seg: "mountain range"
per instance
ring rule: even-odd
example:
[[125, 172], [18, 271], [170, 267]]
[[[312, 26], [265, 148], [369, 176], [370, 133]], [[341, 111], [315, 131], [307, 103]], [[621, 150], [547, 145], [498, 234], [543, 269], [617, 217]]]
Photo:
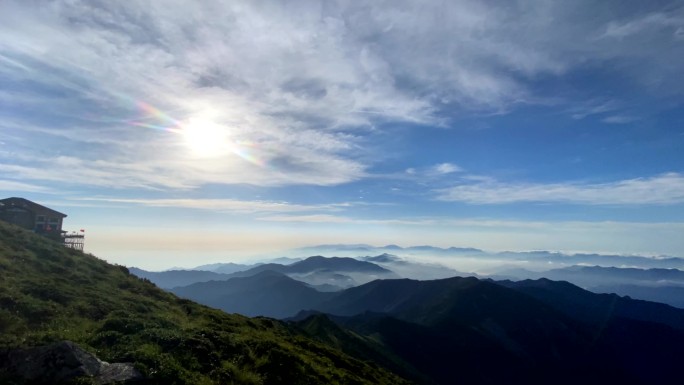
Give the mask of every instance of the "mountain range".
[[[20, 360], [8, 359], [64, 340], [73, 341], [59, 346], [76, 346], [111, 364], [130, 362], [147, 383], [158, 384], [330, 384], [404, 384], [488, 384], [511, 383], [538, 384], [678, 384], [680, 380], [680, 357], [684, 356], [684, 310], [664, 304], [587, 291], [570, 283], [543, 278], [518, 281], [458, 277], [430, 280], [378, 279], [334, 292], [325, 292], [290, 276], [330, 270], [331, 265], [350, 273], [395, 276], [386, 269], [368, 261], [314, 257], [289, 265], [254, 266], [250, 274], [237, 273], [226, 280], [199, 282], [172, 291], [222, 309], [226, 312], [180, 298], [130, 273], [127, 268], [110, 264], [24, 230], [0, 223], [0, 382], [5, 383], [29, 383], [18, 367]], [[383, 264], [398, 262], [391, 254], [367, 258]], [[225, 313], [264, 314], [285, 320]], [[677, 272], [661, 272], [677, 279]], [[55, 382], [43, 376], [38, 382]]]
[[[384, 279], [399, 278], [397, 274], [392, 271], [373, 263], [352, 258], [343, 258], [337, 257], [327, 258], [320, 256], [314, 256], [289, 264], [270, 263], [251, 265], [241, 265], [246, 269], [227, 274], [210, 271], [194, 270], [174, 270], [159, 272], [151, 272], [136, 268], [131, 268], [130, 272], [140, 277], [148, 279], [163, 288], [169, 289], [177, 287], [186, 286], [196, 283], [212, 281], [224, 281], [232, 278], [247, 277], [266, 271], [277, 272], [289, 276], [306, 283], [323, 291], [334, 291], [364, 283], [377, 279]], [[219, 270], [224, 264], [217, 264]]]
[[[239, 301], [245, 301], [271, 316], [300, 313], [289, 320], [309, 335], [357, 357], [378, 362], [398, 374], [418, 382], [449, 384], [459, 379], [466, 383], [489, 383], [510, 381], [514, 383], [598, 383], [611, 380], [627, 384], [646, 383], [654, 376], [663, 383], [677, 372], [677, 357], [684, 352], [684, 311], [664, 304], [631, 299], [613, 294], [596, 294], [566, 282], [558, 282], [545, 279], [518, 281], [497, 281], [458, 277], [426, 281], [404, 279], [378, 280], [335, 293], [321, 293], [280, 273], [263, 272], [243, 279], [192, 285], [196, 299], [210, 305], [213, 298], [230, 286], [232, 296], [220, 298], [221, 308], [227, 311], [245, 311]], [[452, 363], [455, 359], [468, 370], [455, 377]], [[648, 372], [630, 364], [642, 360], [652, 366]], [[192, 298], [183, 287], [174, 290], [181, 296]], [[201, 298], [202, 293], [212, 293], [209, 298]], [[570, 373], [559, 379], [557, 373]]]
[[[684, 353], [684, 311], [666, 305], [589, 292], [568, 283], [545, 280], [502, 283], [471, 278], [451, 278], [431, 281], [395, 280], [377, 281], [347, 290], [319, 305], [315, 311], [301, 312], [292, 322], [309, 331], [310, 335], [325, 341], [345, 330], [353, 332], [335, 345], [348, 352], [366, 352], [366, 359], [380, 354], [387, 367], [413, 380], [445, 384], [462, 383], [626, 383], [677, 383], [679, 354]], [[311, 327], [314, 317], [327, 317], [339, 330], [328, 324], [323, 330]]]
[[[129, 363], [144, 377], [136, 384], [312, 384], [335, 383], [384, 384], [407, 383], [404, 379], [377, 365], [359, 360], [325, 344], [305, 336], [299, 328], [276, 320], [232, 315], [177, 297], [160, 289], [148, 281], [130, 274], [127, 268], [109, 264], [104, 261], [23, 229], [0, 221], [0, 368], [0, 384], [50, 384], [54, 383], [91, 384], [99, 380], [78, 369], [80, 359], [115, 365]], [[46, 367], [41, 368], [16, 358], [30, 356], [28, 352], [46, 352]], [[65, 356], [52, 346], [76, 346], [72, 350], [79, 357]], [[81, 352], [95, 353], [97, 357], [86, 357]], [[82, 377], [65, 378], [68, 373]]]
[[476, 274], [459, 271], [437, 263], [425, 263], [399, 257], [392, 254], [385, 253], [375, 256], [363, 256], [358, 259], [373, 263], [381, 266], [396, 273], [403, 278], [409, 278], [421, 280], [446, 278], [456, 276], [476, 276]]
[[290, 252], [294, 255], [309, 255], [316, 254], [355, 257], [363, 255], [374, 255], [386, 253], [407, 257], [432, 257], [446, 261], [453, 260], [475, 259], [482, 262], [478, 267], [485, 268], [496, 262], [493, 266], [499, 266], [506, 263], [513, 263], [519, 266], [526, 265], [533, 265], [542, 268], [549, 265], [560, 266], [585, 265], [612, 266], [626, 266], [645, 269], [653, 268], [676, 269], [684, 269], [684, 258], [669, 256], [620, 255], [585, 253], [568, 253], [544, 250], [526, 251], [507, 251], [495, 252], [467, 247], [437, 247], [428, 245], [403, 247], [395, 245], [375, 246], [364, 244], [326, 244], [295, 249]]

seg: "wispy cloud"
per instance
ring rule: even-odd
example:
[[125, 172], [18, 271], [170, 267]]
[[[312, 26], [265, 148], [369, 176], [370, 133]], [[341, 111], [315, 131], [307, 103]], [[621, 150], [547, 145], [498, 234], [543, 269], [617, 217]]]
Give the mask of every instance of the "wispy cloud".
[[624, 124], [631, 123], [640, 119], [636, 118], [638, 117], [623, 115], [610, 115], [601, 120], [605, 123], [614, 124]]
[[667, 29], [674, 37], [677, 33], [684, 25], [684, 16], [679, 11], [679, 15], [668, 14], [660, 12], [652, 13], [629, 20], [621, 22], [615, 21], [609, 23], [603, 36], [609, 38], [617, 38], [622, 39], [627, 37], [645, 32], [650, 29], [657, 30]]
[[331, 214], [283, 214], [258, 217], [258, 220], [289, 223], [334, 224], [356, 226], [387, 226], [410, 227], [424, 235], [426, 231], [447, 232], [459, 231], [463, 234], [475, 234], [482, 239], [492, 241], [487, 234], [491, 232], [504, 232], [513, 237], [543, 234], [591, 234], [604, 233], [613, 236], [617, 233], [643, 234], [650, 233], [672, 234], [684, 230], [684, 222], [648, 222], [614, 221], [607, 220], [599, 221], [554, 221], [477, 218], [414, 217], [370, 219]]
[[44, 187], [25, 183], [9, 180], [0, 180], [0, 191], [7, 191], [19, 193], [24, 192], [50, 193], [55, 191]]
[[247, 213], [278, 213], [287, 212], [326, 211], [338, 211], [351, 205], [350, 203], [345, 203], [321, 205], [308, 205], [296, 204], [285, 202], [254, 200], [216, 199], [138, 199], [110, 198], [104, 197], [102, 198], [75, 198], [75, 200], [82, 202], [96, 202], [144, 206], [153, 207], [163, 207], [184, 208], [206, 210], [220, 212]]
[[507, 183], [491, 181], [472, 184], [465, 184], [437, 190], [437, 199], [444, 201], [464, 202], [471, 204], [502, 204], [526, 202], [538, 202], [601, 205], [632, 205], [673, 204], [684, 203], [684, 176], [678, 173], [668, 173], [648, 178], [638, 178], [605, 183], [551, 183], [547, 184], [537, 183]]
[[588, 116], [604, 114], [609, 112], [614, 111], [620, 108], [620, 106], [618, 102], [614, 100], [592, 100], [587, 102], [584, 102], [576, 106], [571, 109], [571, 115], [573, 119], [582, 119]]
[[445, 162], [447, 163], [440, 163], [425, 167], [413, 167], [405, 169], [403, 175], [395, 175], [395, 177], [399, 179], [406, 178], [413, 179], [432, 178], [441, 177], [450, 174], [463, 172], [465, 170], [456, 164]]
[[287, 222], [326, 223], [358, 223], [353, 219], [348, 217], [324, 214], [314, 214], [310, 215], [276, 215], [260, 217], [258, 219], [263, 221], [280, 222]]
[[413, 219], [408, 218], [402, 219], [362, 219], [345, 216], [325, 214], [313, 214], [309, 215], [275, 215], [259, 217], [258, 220], [275, 222], [306, 223], [323, 223], [346, 224], [382, 225], [432, 225], [437, 222], [432, 219], [423, 219], [419, 218]]

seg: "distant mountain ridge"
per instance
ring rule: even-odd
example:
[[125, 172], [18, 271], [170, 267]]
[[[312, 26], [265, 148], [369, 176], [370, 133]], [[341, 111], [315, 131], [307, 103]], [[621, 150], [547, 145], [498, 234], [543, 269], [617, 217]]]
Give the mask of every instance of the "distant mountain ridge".
[[229, 279], [231, 276], [227, 274], [223, 274], [209, 271], [187, 270], [172, 270], [160, 272], [152, 272], [133, 267], [128, 270], [138, 277], [147, 279], [151, 281], [161, 288], [169, 289], [178, 286], [184, 286], [192, 284], [196, 282], [202, 282], [214, 280], [222, 280]]
[[[264, 271], [270, 271], [277, 272], [291, 276], [315, 286], [327, 285], [326, 291], [337, 290], [353, 286], [380, 278], [399, 278], [395, 273], [374, 263], [343, 257], [334, 257], [328, 258], [320, 256], [314, 256], [287, 265], [272, 263], [249, 265], [241, 265], [247, 269], [228, 274], [218, 273], [213, 271], [193, 270], [175, 270], [159, 272], [151, 272], [136, 268], [130, 268], [131, 272], [139, 277], [148, 279], [160, 287], [168, 289], [185, 286], [200, 282], [217, 281], [224, 281], [232, 278], [252, 276]], [[223, 265], [219, 264], [213, 267]]]
[[286, 265], [280, 270], [286, 273], [306, 273], [321, 269], [332, 270], [342, 272], [359, 272], [383, 274], [391, 274], [391, 271], [372, 263], [365, 261], [360, 261], [354, 258], [340, 257], [334, 257], [312, 256], [302, 261], [296, 262], [290, 265]]
[[466, 247], [465, 248], [457, 247], [452, 247], [444, 248], [426, 245], [422, 245], [403, 247], [392, 244], [384, 246], [374, 246], [366, 244], [322, 244], [324, 245], [309, 246], [296, 249], [296, 251], [305, 253], [316, 252], [320, 250], [327, 252], [333, 252], [337, 251], [348, 252], [360, 252], [364, 253], [375, 252], [396, 252], [407, 251], [405, 252], [415, 251], [441, 253], [482, 253], [483, 251], [479, 249]]
[[291, 250], [296, 253], [352, 256], [357, 257], [361, 255], [375, 255], [385, 253], [416, 256], [459, 257], [476, 256], [481, 259], [494, 260], [509, 260], [513, 262], [537, 262], [552, 263], [562, 266], [585, 264], [589, 265], [612, 266], [629, 266], [641, 268], [669, 268], [684, 269], [684, 258], [672, 256], [655, 256], [579, 253], [567, 253], [543, 250], [523, 251], [513, 251], [491, 252], [476, 248], [468, 247], [438, 247], [427, 245], [423, 245], [403, 247], [396, 245], [376, 246], [365, 244], [325, 244], [314, 246], [309, 246]]
[[195, 283], [188, 286], [171, 289], [173, 293], [181, 297], [195, 300], [203, 304], [223, 310], [229, 313], [237, 313], [249, 316], [265, 316], [277, 318], [282, 318], [293, 316], [297, 311], [314, 307], [319, 303], [331, 297], [332, 293], [319, 291], [304, 283], [291, 278], [279, 272], [268, 270], [243, 277], [234, 277], [228, 280], [203, 282]]
[[513, 269], [502, 272], [503, 276], [494, 276], [493, 279], [532, 279], [547, 278], [553, 280], [567, 281], [597, 293], [616, 293], [622, 295], [629, 295], [639, 299], [660, 302], [679, 307], [684, 309], [684, 271], [676, 269], [665, 269], [659, 268], [645, 269], [590, 266], [571, 266], [566, 268], [554, 269], [541, 272], [537, 272], [521, 269]]
[[468, 273], [459, 271], [440, 264], [419, 262], [418, 260], [404, 258], [388, 253], [384, 253], [379, 255], [358, 257], [358, 259], [374, 263], [386, 268], [396, 273], [401, 277], [422, 280], [426, 280], [447, 278], [457, 276], [465, 277], [468, 276], [478, 276], [474, 273]]
[[248, 269], [255, 265], [250, 265], [231, 263], [214, 263], [212, 264], [201, 265], [190, 269], [175, 269], [178, 270], [193, 270], [208, 271], [225, 274], [229, 274]]
[[572, 276], [576, 276], [576, 279], [583, 279], [587, 280], [591, 278], [599, 279], [605, 282], [606, 279], [627, 283], [626, 280], [632, 283], [639, 282], [645, 282], [653, 284], [680, 284], [684, 286], [684, 271], [672, 268], [667, 269], [663, 268], [640, 269], [634, 268], [591, 266], [572, 266], [567, 268], [551, 270], [545, 273], [552, 276], [557, 275]]

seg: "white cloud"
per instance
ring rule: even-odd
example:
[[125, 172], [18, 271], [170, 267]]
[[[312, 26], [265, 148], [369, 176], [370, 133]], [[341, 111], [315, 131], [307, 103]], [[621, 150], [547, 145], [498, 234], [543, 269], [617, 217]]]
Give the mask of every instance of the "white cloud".
[[462, 171], [464, 170], [460, 167], [454, 164], [450, 163], [442, 163], [440, 164], [434, 165], [431, 169], [431, 173], [438, 175], [443, 175]]
[[602, 205], [642, 205], [657, 204], [662, 205], [684, 203], [684, 175], [677, 173], [668, 173], [648, 178], [638, 178], [605, 183], [505, 183], [493, 181], [471, 184], [465, 184], [437, 190], [437, 199], [444, 201], [462, 202], [472, 204], [501, 204], [527, 202], [539, 202]]
[[[24, 179], [64, 184], [86, 185], [119, 189], [133, 188], [152, 189], [168, 188], [181, 189], [188, 189], [194, 186], [163, 172], [156, 172], [152, 164], [96, 160], [91, 162], [72, 157], [58, 157], [38, 160], [32, 165], [28, 166], [0, 163], [0, 171], [19, 176]], [[64, 173], [68, 169], [68, 178]]]

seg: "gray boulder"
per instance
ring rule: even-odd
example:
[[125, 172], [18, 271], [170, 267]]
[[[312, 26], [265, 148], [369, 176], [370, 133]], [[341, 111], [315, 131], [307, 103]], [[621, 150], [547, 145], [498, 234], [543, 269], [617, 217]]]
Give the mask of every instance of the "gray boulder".
[[129, 383], [144, 379], [141, 373], [135, 369], [131, 363], [115, 363], [111, 364], [100, 360], [94, 355], [84, 350], [73, 342], [67, 341], [62, 341], [50, 345], [24, 349], [17, 349], [6, 351], [0, 355], [0, 372], [13, 379], [33, 384], [51, 384], [68, 382], [80, 377], [89, 377], [96, 385], [102, 385], [116, 383]]

